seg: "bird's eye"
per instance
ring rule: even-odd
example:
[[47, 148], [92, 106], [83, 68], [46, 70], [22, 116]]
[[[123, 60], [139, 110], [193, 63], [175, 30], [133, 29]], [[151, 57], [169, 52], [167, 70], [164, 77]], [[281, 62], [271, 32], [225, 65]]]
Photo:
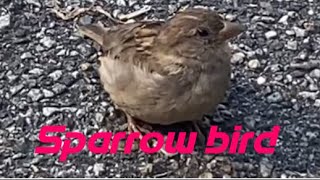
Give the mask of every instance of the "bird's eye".
[[198, 29], [198, 31], [197, 31], [199, 36], [205, 37], [209, 35], [209, 31], [205, 29]]

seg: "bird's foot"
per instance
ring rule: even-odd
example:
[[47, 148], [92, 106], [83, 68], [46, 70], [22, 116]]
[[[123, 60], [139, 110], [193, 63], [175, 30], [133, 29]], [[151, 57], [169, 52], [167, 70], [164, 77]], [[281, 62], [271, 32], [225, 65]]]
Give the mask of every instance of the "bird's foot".
[[194, 124], [195, 130], [196, 130], [198, 134], [197, 138], [199, 139], [201, 145], [205, 145], [206, 143], [206, 137], [203, 132], [202, 132], [200, 127], [199, 126], [199, 125], [197, 121], [193, 121], [193, 126]]
[[135, 119], [131, 117], [131, 116], [127, 114], [128, 129], [129, 132], [136, 132], [145, 133], [145, 134], [150, 132], [152, 129], [153, 128], [149, 125], [145, 123], [140, 122], [140, 123]]

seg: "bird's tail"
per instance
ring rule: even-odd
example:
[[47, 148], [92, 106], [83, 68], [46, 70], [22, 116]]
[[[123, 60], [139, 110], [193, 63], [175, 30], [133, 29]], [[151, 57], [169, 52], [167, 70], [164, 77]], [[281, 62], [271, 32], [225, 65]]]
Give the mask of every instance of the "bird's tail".
[[88, 37], [93, 40], [97, 42], [98, 44], [102, 46], [103, 44], [103, 34], [105, 34], [106, 30], [105, 28], [99, 25], [95, 24], [89, 24], [91, 25], [87, 25], [79, 26], [79, 30], [80, 34], [81, 34]]

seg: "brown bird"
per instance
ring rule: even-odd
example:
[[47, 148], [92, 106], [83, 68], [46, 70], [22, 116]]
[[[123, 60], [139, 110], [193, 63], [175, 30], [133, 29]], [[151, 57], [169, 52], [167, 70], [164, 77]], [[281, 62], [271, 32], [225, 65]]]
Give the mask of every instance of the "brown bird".
[[186, 121], [198, 122], [204, 114], [212, 112], [217, 105], [223, 100], [229, 84], [231, 70], [230, 65], [231, 51], [227, 41], [243, 32], [243, 25], [226, 21], [217, 12], [201, 9], [188, 9], [183, 12], [179, 12], [172, 18], [166, 22], [139, 22], [115, 26], [111, 28], [105, 28], [99, 25], [87, 25], [79, 27], [79, 32], [95, 41], [102, 47], [103, 54], [99, 59], [101, 63], [99, 70], [100, 77], [104, 88], [109, 94], [116, 106], [126, 113], [130, 131], [146, 131], [143, 127], [138, 125], [136, 120], [152, 124], [166, 125]]

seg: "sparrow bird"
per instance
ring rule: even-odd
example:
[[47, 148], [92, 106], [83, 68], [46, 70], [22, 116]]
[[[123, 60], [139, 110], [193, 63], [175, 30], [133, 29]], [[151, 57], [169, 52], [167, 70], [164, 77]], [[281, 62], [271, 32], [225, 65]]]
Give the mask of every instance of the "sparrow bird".
[[187, 121], [198, 122], [204, 114], [212, 112], [217, 105], [223, 100], [229, 84], [231, 70], [230, 66], [231, 50], [227, 41], [240, 34], [244, 29], [242, 25], [224, 20], [217, 12], [209, 10], [191, 8], [178, 13], [167, 21], [145, 22], [138, 22], [118, 25], [108, 28], [95, 24], [79, 26], [79, 31], [84, 37], [88, 37], [99, 44], [102, 50], [102, 54], [99, 58], [100, 62], [99, 73], [102, 84], [116, 106], [126, 114], [129, 130], [144, 132], [144, 128], [138, 124], [136, 119], [148, 124], [169, 125], [175, 123]]

